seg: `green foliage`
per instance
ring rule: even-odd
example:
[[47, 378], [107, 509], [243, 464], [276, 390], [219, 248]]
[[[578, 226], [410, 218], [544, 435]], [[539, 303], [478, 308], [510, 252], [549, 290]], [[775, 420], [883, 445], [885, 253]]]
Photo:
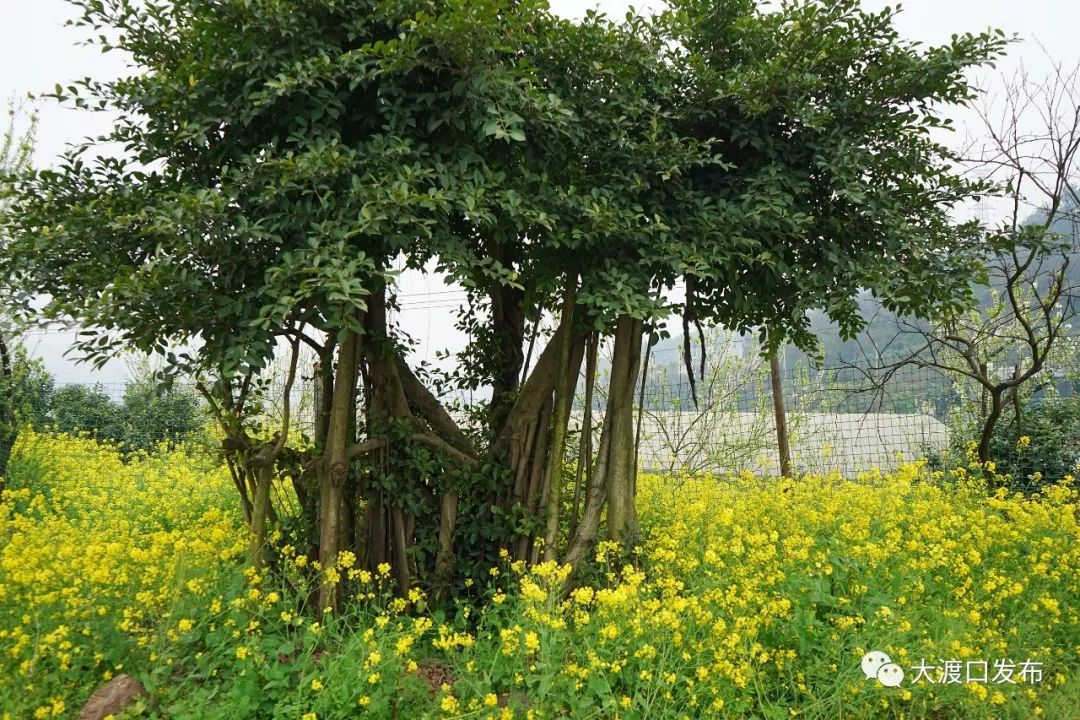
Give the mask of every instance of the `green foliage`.
[[193, 389], [182, 387], [163, 387], [150, 380], [140, 380], [126, 384], [119, 412], [122, 419], [123, 433], [121, 440], [125, 445], [146, 448], [152, 442], [164, 440], [173, 442], [187, 438], [201, 429], [205, 423], [206, 417], [199, 400]]
[[163, 388], [149, 381], [144, 380], [127, 384], [121, 403], [114, 402], [103, 386], [70, 385], [57, 388], [52, 398], [48, 424], [60, 432], [76, 434], [85, 431], [100, 440], [120, 443], [128, 450], [148, 450], [162, 441], [172, 443], [188, 438], [202, 427], [205, 421], [205, 416], [194, 392], [185, 388]]
[[[948, 125], [936, 108], [971, 99], [964, 71], [999, 56], [1005, 41], [997, 34], [957, 36], [946, 46], [925, 48], [899, 39], [892, 10], [864, 13], [855, 2], [797, 2], [770, 11], [753, 3], [679, 2], [653, 22], [632, 15], [621, 25], [591, 13], [578, 23], [557, 19], [536, 2], [424, 3], [355, 1], [289, 7], [267, 2], [80, 2], [79, 26], [119, 30], [119, 40], [100, 39], [102, 50], [124, 49], [145, 72], [108, 83], [87, 79], [56, 88], [55, 98], [84, 108], [102, 105], [119, 113], [115, 130], [100, 141], [120, 141], [127, 153], [97, 160], [77, 148], [59, 168], [25, 176], [16, 195], [5, 270], [16, 299], [48, 291], [47, 317], [75, 316], [96, 329], [80, 347], [100, 359], [120, 345], [151, 351], [199, 335], [198, 358], [173, 357], [234, 372], [267, 365], [274, 331], [304, 321], [336, 336], [400, 252], [412, 268], [434, 260], [466, 286], [519, 285], [538, 299], [553, 291], [568, 269], [583, 273], [579, 300], [605, 329], [621, 310], [643, 317], [661, 312], [651, 290], [690, 275], [696, 280], [693, 314], [741, 330], [768, 325], [806, 345], [805, 311], [824, 307], [849, 334], [860, 324], [852, 297], [858, 287], [873, 289], [892, 308], [924, 313], [937, 301], [955, 301], [971, 271], [968, 229], [950, 225], [948, 209], [983, 188], [952, 175], [950, 152], [930, 139], [931, 131]], [[522, 246], [509, 260], [494, 253], [492, 241]]]
[[54, 427], [60, 432], [72, 434], [86, 432], [102, 439], [116, 439], [121, 435], [118, 406], [114, 403], [103, 386], [68, 385], [58, 388], [53, 397], [51, 418]]
[[[987, 188], [954, 175], [954, 154], [931, 137], [932, 132], [951, 125], [935, 108], [972, 99], [975, 90], [964, 81], [964, 69], [993, 61], [1006, 44], [1002, 33], [955, 36], [947, 46], [925, 48], [900, 38], [894, 25], [898, 7], [865, 13], [856, 0], [786, 3], [774, 12], [760, 11], [756, 2], [722, 3], [678, 0], [673, 18], [687, 51], [684, 60], [697, 77], [687, 104], [686, 121], [697, 134], [727, 140], [720, 150], [731, 169], [706, 168], [695, 178], [713, 201], [728, 203], [729, 223], [708, 230], [687, 260], [697, 280], [700, 309], [735, 331], [762, 328], [771, 323], [801, 346], [813, 346], [806, 311], [821, 309], [839, 323], [842, 337], [852, 337], [864, 324], [854, 295], [858, 288], [870, 289], [891, 310], [924, 315], [939, 305], [963, 303], [968, 279], [978, 272], [978, 236], [974, 225], [953, 226], [947, 209]], [[723, 235], [724, 241], [709, 241], [709, 232]], [[766, 350], [774, 350], [778, 337], [769, 339]]]
[[[282, 336], [317, 347], [327, 364], [349, 330], [359, 333], [373, 295], [394, 305], [395, 267], [435, 268], [470, 291], [465, 329], [487, 317], [462, 358], [480, 362], [457, 380], [479, 386], [519, 375], [523, 328], [496, 320], [511, 305], [535, 324], [570, 284], [576, 288], [575, 332], [611, 336], [618, 321], [656, 320], [675, 310], [689, 319], [765, 334], [767, 351], [786, 337], [809, 347], [806, 311], [823, 308], [850, 336], [860, 325], [854, 293], [867, 287], [891, 309], [918, 313], [964, 300], [973, 257], [972, 227], [952, 224], [949, 211], [986, 188], [954, 174], [955, 157], [930, 136], [944, 125], [942, 109], [972, 98], [964, 73], [998, 57], [1006, 42], [1000, 34], [962, 35], [937, 48], [901, 40], [892, 10], [864, 13], [855, 0], [722, 3], [680, 0], [650, 20], [630, 12], [618, 22], [593, 12], [576, 22], [554, 16], [542, 0], [346, 0], [282, 3], [276, 0], [76, 0], [77, 25], [93, 32], [100, 49], [131, 58], [128, 77], [59, 84], [51, 95], [58, 102], [116, 113], [113, 131], [69, 152], [57, 168], [19, 174], [0, 241], [0, 296], [20, 317], [75, 320], [87, 329], [77, 348], [98, 364], [124, 349], [166, 354], [171, 372], [215, 377], [226, 388], [266, 369]], [[414, 557], [429, 557], [434, 503], [453, 479], [444, 466], [396, 444], [359, 490], [393, 494], [393, 502], [419, 513]], [[462, 506], [462, 538], [488, 535], [489, 505], [513, 496], [515, 483], [495, 466], [456, 488], [483, 503]], [[370, 371], [374, 353], [400, 353], [400, 336], [368, 342], [361, 360]], [[493, 527], [530, 527], [508, 500]], [[455, 551], [475, 559], [515, 537]], [[687, 289], [683, 303], [665, 300], [680, 283]], [[501, 396], [497, 424], [508, 423]], [[486, 439], [508, 436], [499, 426]]]
[[[496, 187], [503, 179], [477, 152], [519, 138], [523, 113], [561, 119], [556, 100], [530, 86], [513, 34], [526, 41], [535, 3], [516, 3], [517, 12], [506, 13], [502, 3], [452, 4], [426, 10], [411, 3], [357, 1], [284, 7], [272, 2], [80, 3], [82, 27], [112, 27], [123, 33], [120, 45], [147, 72], [107, 84], [89, 80], [58, 88], [55, 97], [82, 106], [103, 103], [120, 114], [113, 134], [101, 140], [117, 140], [131, 150], [120, 157], [92, 161], [76, 150], [58, 170], [37, 172], [23, 187], [49, 188], [50, 200], [40, 204], [21, 194], [14, 236], [49, 236], [52, 251], [13, 262], [22, 296], [47, 290], [53, 295], [45, 315], [74, 315], [103, 332], [90, 333], [79, 347], [99, 359], [118, 346], [166, 350], [170, 341], [200, 336], [198, 357], [172, 356], [177, 364], [222, 369], [227, 377], [266, 365], [273, 351], [273, 331], [304, 321], [335, 336], [354, 316], [400, 251], [417, 267], [438, 251], [449, 258], [456, 234], [450, 224], [490, 215]], [[60, 262], [64, 249], [90, 236], [97, 251]], [[498, 277], [504, 270], [490, 264], [485, 271]]]
[[[41, 361], [31, 358], [20, 343], [4, 347], [7, 354], [5, 372], [0, 372], [0, 478], [5, 474], [8, 459], [20, 428], [29, 425], [42, 427], [47, 423], [54, 391], [53, 377], [45, 370]], [[5, 341], [0, 334], [0, 344]]]
[[991, 457], [995, 460], [997, 472], [1010, 476], [1010, 488], [1026, 492], [1036, 492], [1049, 484], [1060, 481], [1067, 476], [1080, 476], [1080, 397], [1063, 397], [1033, 398], [1027, 402], [1018, 425], [1015, 417], [996, 426], [991, 442]]

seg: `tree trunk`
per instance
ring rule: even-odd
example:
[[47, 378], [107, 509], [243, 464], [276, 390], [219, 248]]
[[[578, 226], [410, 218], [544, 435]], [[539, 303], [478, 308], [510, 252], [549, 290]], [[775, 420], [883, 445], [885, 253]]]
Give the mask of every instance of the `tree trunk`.
[[379, 565], [389, 562], [388, 550], [390, 542], [387, 526], [386, 498], [384, 493], [378, 492], [368, 500], [367, 515], [367, 523], [369, 530], [365, 554], [368, 568], [372, 573], [376, 572]]
[[[575, 377], [584, 353], [585, 335], [573, 332], [571, 325], [572, 316], [566, 316], [537, 360], [533, 371], [521, 388], [503, 426], [497, 435], [491, 453], [497, 458], [504, 458], [513, 475], [514, 483], [497, 502], [505, 509], [517, 502], [523, 503], [527, 512], [534, 514], [539, 511], [544, 492], [548, 453], [551, 448], [553, 401], [559, 381], [563, 337], [570, 333], [569, 366], [572, 370], [569, 374]], [[524, 537], [516, 543], [515, 558], [528, 561], [532, 558], [530, 537]]]
[[634, 445], [634, 427], [633, 396], [640, 362], [643, 322], [624, 315], [619, 317], [616, 326], [609, 391], [595, 472], [587, 493], [582, 519], [569, 542], [564, 562], [575, 564], [586, 554], [595, 541], [606, 497], [607, 513], [607, 537], [621, 543], [637, 532], [633, 493]]
[[[499, 359], [497, 371], [492, 379], [491, 428], [494, 437], [503, 426], [514, 405], [514, 395], [519, 386], [522, 370], [525, 360], [523, 349], [525, 338], [525, 312], [522, 306], [524, 290], [496, 282], [491, 282], [488, 294], [491, 301], [492, 316], [491, 320], [493, 333], [497, 339]], [[498, 242], [493, 236], [486, 241], [488, 254], [494, 259], [507, 267], [511, 267], [516, 259], [513, 246]]]
[[1017, 439], [1023, 434], [1023, 414], [1022, 405], [1020, 397], [1020, 386], [1022, 373], [1020, 364], [1014, 365], [1013, 380], [1015, 383], [1005, 395], [1008, 401], [1013, 407], [1015, 426], [1015, 435]]
[[[634, 446], [635, 450], [634, 461], [633, 474], [636, 480], [638, 469], [638, 454], [640, 447], [646, 398], [646, 388], [652, 348], [651, 341], [646, 347], [641, 373], [638, 397], [638, 402], [634, 440]], [[702, 353], [704, 354], [705, 350], [703, 344]]]
[[316, 364], [315, 390], [315, 417], [314, 440], [317, 449], [322, 450], [325, 446], [333, 396], [334, 376], [332, 361], [332, 357], [327, 357]]
[[[544, 483], [547, 509], [546, 528], [544, 536], [544, 561], [554, 561], [556, 557], [560, 510], [562, 498], [564, 449], [571, 406], [579, 368], [570, 368], [572, 333], [568, 331], [561, 338], [558, 370], [555, 390], [553, 416], [552, 437]], [[569, 282], [564, 297], [561, 323], [569, 329], [573, 322], [577, 279], [575, 275]]]
[[269, 462], [261, 462], [254, 466], [256, 489], [252, 510], [250, 548], [249, 554], [256, 568], [261, 568], [265, 560], [265, 548], [267, 537], [267, 523], [270, 512], [270, 494], [273, 477], [273, 463]]
[[572, 535], [562, 562], [574, 565], [587, 553], [595, 541], [599, 528], [601, 514], [604, 506], [605, 492], [605, 482], [609, 457], [608, 449], [611, 441], [612, 425], [608, 423], [606, 415], [602, 428], [595, 466], [591, 472], [591, 478], [587, 485], [584, 507], [581, 518]]
[[[389, 338], [386, 319], [385, 292], [385, 288], [369, 297], [366, 329], [366, 343], [368, 407], [368, 434], [388, 431], [390, 423], [405, 422], [412, 426], [414, 421], [399, 368], [398, 352]], [[389, 514], [381, 520], [387, 530], [383, 537], [372, 537], [372, 542], [390, 542], [377, 553], [388, 559], [400, 593], [406, 594], [412, 582], [407, 551], [410, 544], [410, 533], [406, 532], [404, 512], [398, 498], [380, 492], [385, 503], [382, 512]], [[392, 445], [382, 452], [394, 452]]]
[[978, 456], [981, 463], [986, 464], [990, 459], [990, 446], [994, 430], [1003, 410], [1002, 395], [1002, 389], [996, 388], [988, 392], [990, 407], [984, 421], [978, 448]]
[[581, 496], [584, 488], [588, 486], [592, 476], [591, 470], [592, 462], [592, 407], [598, 351], [598, 339], [596, 333], [591, 333], [587, 341], [585, 389], [582, 426], [575, 480], [575, 487], [571, 533], [576, 529], [579, 520]]
[[776, 434], [778, 443], [780, 470], [782, 477], [792, 477], [792, 466], [789, 437], [783, 391], [781, 370], [777, 353], [772, 353], [770, 357], [770, 376]]
[[391, 522], [393, 534], [392, 550], [393, 554], [393, 570], [397, 585], [398, 593], [402, 598], [407, 596], [411, 583], [411, 573], [408, 563], [407, 549], [409, 533], [406, 529], [406, 523], [403, 510], [399, 504], [393, 504], [391, 508]]
[[[540, 506], [546, 457], [551, 435], [549, 428], [553, 407], [551, 397], [545, 397], [536, 426], [536, 435], [531, 454], [523, 457], [520, 469], [523, 480], [523, 500], [530, 518], [537, 516]], [[534, 562], [534, 538], [530, 535], [521, 538], [516, 559], [528, 562]]]
[[[319, 560], [323, 568], [330, 568], [336, 563], [339, 552], [340, 530], [340, 517], [344, 500], [343, 490], [349, 467], [349, 459], [346, 453], [349, 441], [351, 403], [356, 380], [356, 360], [361, 348], [360, 337], [354, 330], [346, 329], [339, 350], [330, 413], [327, 424], [326, 447], [320, 468], [319, 543]], [[322, 582], [320, 586], [318, 604], [320, 612], [328, 608], [336, 610], [339, 606], [339, 584]]]
[[454, 536], [456, 527], [459, 499], [459, 494], [457, 490], [447, 490], [440, 499], [438, 546], [436, 558], [434, 584], [441, 589], [449, 587], [453, 577], [454, 555]]
[[253, 513], [253, 504], [246, 487], [245, 481], [246, 473], [242, 465], [242, 462], [235, 451], [227, 451], [225, 454], [226, 462], [241, 501], [241, 508], [245, 522], [248, 527], [252, 527]]
[[617, 322], [613, 355], [612, 379], [608, 401], [613, 427], [611, 443], [608, 450], [611, 458], [608, 464], [608, 476], [606, 480], [607, 500], [607, 539], [622, 543], [636, 531], [636, 519], [633, 504], [634, 433], [633, 414], [633, 392], [635, 388], [640, 356], [642, 322], [622, 315]]
[[[415, 376], [402, 357], [397, 356], [397, 369], [408, 404], [412, 411], [426, 422], [435, 434], [468, 457], [476, 459], [477, 453], [471, 442], [439, 401]], [[439, 529], [434, 584], [441, 587], [448, 587], [453, 575], [454, 553], [453, 548], [459, 501], [458, 488], [446, 488], [440, 498]]]

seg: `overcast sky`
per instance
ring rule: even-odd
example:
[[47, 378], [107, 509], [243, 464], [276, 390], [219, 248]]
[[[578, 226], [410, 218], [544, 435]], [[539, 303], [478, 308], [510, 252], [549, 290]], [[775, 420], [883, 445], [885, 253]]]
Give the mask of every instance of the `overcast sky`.
[[[975, 32], [991, 27], [1018, 34], [1025, 42], [1014, 47], [997, 71], [1009, 72], [1022, 62], [1034, 76], [1049, 71], [1051, 57], [1070, 65], [1080, 61], [1080, 5], [1074, 0], [908, 0], [898, 21], [899, 29], [906, 37], [929, 43], [946, 42], [952, 33]], [[65, 0], [0, 0], [0, 100], [50, 90], [56, 83], [86, 76], [100, 78], [114, 77], [125, 72], [119, 57], [103, 56], [94, 48], [76, 45], [83, 38], [77, 30], [64, 27], [64, 22], [73, 12]], [[452, 307], [457, 294], [435, 279], [413, 276], [406, 281], [402, 322], [407, 332], [427, 342], [429, 359], [438, 345], [452, 342], [445, 329], [452, 326]], [[41, 103], [36, 159], [38, 165], [49, 165], [67, 144], [108, 130], [108, 116], [66, 110], [49, 103]], [[63, 357], [71, 338], [61, 334], [33, 335], [27, 343], [61, 382], [123, 381], [126, 373], [125, 363], [115, 363], [100, 374]], [[569, 16], [579, 16], [588, 8], [597, 7], [613, 15], [622, 15], [629, 5], [619, 0], [588, 2], [551, 0], [553, 11]], [[883, 0], [864, 0], [864, 7], [875, 10], [893, 4]], [[638, 2], [634, 6], [647, 9], [651, 4]], [[968, 119], [963, 113], [956, 118], [962, 124]], [[992, 78], [981, 78], [979, 82], [991, 82]]]

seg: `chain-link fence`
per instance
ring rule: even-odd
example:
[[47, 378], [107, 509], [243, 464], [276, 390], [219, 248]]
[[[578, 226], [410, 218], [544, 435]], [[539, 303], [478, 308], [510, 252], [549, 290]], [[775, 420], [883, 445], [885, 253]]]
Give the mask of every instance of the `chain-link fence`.
[[[947, 421], [952, 406], [947, 381], [934, 371], [909, 366], [894, 373], [888, 383], [879, 384], [866, 367], [852, 366], [821, 368], [795, 363], [780, 370], [793, 471], [797, 473], [837, 471], [846, 477], [877, 468], [887, 471], [904, 462], [944, 452], [951, 445]], [[780, 469], [776, 421], [768, 363], [756, 356], [722, 358], [691, 379], [678, 358], [656, 358], [635, 400], [638, 407], [638, 469], [655, 472], [728, 473], [744, 471], [776, 475]], [[602, 424], [603, 391], [593, 409], [593, 427]], [[579, 408], [572, 423], [579, 431], [585, 413]]]
[[[877, 469], [888, 471], [905, 462], [929, 456], [933, 461], [965, 462], [964, 447], [972, 438], [980, 412], [978, 395], [939, 370], [911, 365], [892, 370], [887, 376], [862, 363], [820, 368], [804, 360], [782, 365], [781, 382], [793, 470], [796, 474], [837, 472], [846, 477]], [[721, 354], [691, 378], [680, 355], [672, 353], [651, 356], [644, 384], [635, 391], [639, 470], [653, 472], [777, 474], [780, 466], [769, 364], [755, 354]], [[153, 418], [145, 414], [118, 420], [121, 408], [143, 407], [152, 401], [121, 382], [89, 386], [59, 385], [55, 389], [53, 418], [65, 430], [80, 426], [106, 440], [121, 434], [130, 445], [146, 446], [168, 438], [173, 417]], [[1071, 471], [1067, 462], [1049, 470], [1029, 445], [1011, 440], [1024, 431], [1010, 431], [1011, 417], [1002, 417], [1000, 435], [1007, 440], [994, 444], [995, 459], [1024, 475], [1038, 471], [1051, 480]], [[315, 383], [307, 378], [294, 387], [290, 399], [294, 431], [311, 436], [314, 431]], [[592, 411], [592, 432], [600, 433], [606, 399], [604, 370], [595, 383]], [[264, 412], [267, 425], [275, 426], [280, 416], [280, 388], [271, 384], [265, 395]], [[582, 384], [571, 420], [571, 437], [580, 436], [584, 415]], [[201, 404], [193, 385], [178, 384], [168, 391]], [[1077, 392], [1074, 383], [1059, 382], [1056, 393], [1067, 397]], [[1080, 438], [1067, 435], [1058, 444], [1071, 445], [1080, 459]], [[160, 402], [160, 413], [176, 412], [187, 404]], [[83, 418], [70, 417], [73, 396]], [[109, 403], [115, 412], [109, 416], [102, 403]]]
[[[848, 478], [876, 468], [886, 472], [915, 459], [928, 458], [935, 467], [970, 463], [970, 445], [978, 436], [986, 410], [982, 390], [954, 374], [912, 364], [892, 368], [885, 364], [853, 363], [824, 367], [802, 360], [781, 365], [780, 377], [793, 473], [838, 473]], [[640, 469], [659, 472], [780, 473], [780, 457], [769, 363], [755, 355], [738, 355], [718, 360], [691, 379], [680, 357], [657, 357], [635, 399], [638, 409], [638, 464]], [[1057, 480], [1076, 471], [1080, 455], [1080, 402], [1075, 381], [1060, 375], [1048, 378], [1035, 395], [1024, 400], [1025, 411], [1003, 413], [993, 437], [992, 455], [1000, 467], [1022, 480], [1036, 473], [1039, 480]], [[602, 399], [593, 405], [593, 427], [602, 422]], [[575, 427], [582, 427], [583, 409], [574, 415]], [[1037, 447], [1042, 442], [1056, 447]]]

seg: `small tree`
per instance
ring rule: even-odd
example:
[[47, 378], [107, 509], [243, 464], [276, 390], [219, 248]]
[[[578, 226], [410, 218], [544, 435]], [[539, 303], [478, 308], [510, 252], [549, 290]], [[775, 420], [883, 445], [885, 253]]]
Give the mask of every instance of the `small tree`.
[[974, 170], [1002, 186], [1011, 209], [1001, 225], [985, 229], [984, 277], [975, 294], [975, 308], [946, 314], [933, 323], [900, 317], [896, 338], [875, 350], [878, 356], [890, 357], [893, 345], [907, 347], [900, 356], [879, 367], [884, 383], [898, 368], [909, 365], [932, 368], [954, 375], [974, 387], [978, 419], [976, 437], [979, 460], [991, 461], [991, 445], [998, 422], [1010, 408], [1015, 411], [1019, 435], [1024, 394], [1039, 383], [1076, 316], [1080, 274], [1072, 261], [1079, 249], [1080, 214], [1080, 93], [1075, 89], [1080, 66], [1067, 71], [1060, 66], [1045, 81], [1033, 82], [1022, 70], [1005, 83], [1001, 94], [985, 101], [979, 111], [988, 140], [970, 157]]
[[[714, 327], [705, 332], [705, 344], [701, 351], [707, 354], [702, 373], [699, 359], [694, 393], [682, 381], [683, 368], [676, 382], [677, 366], [656, 357], [645, 385], [639, 410], [643, 427], [642, 438], [648, 438], [639, 450], [651, 461], [649, 469], [692, 474], [703, 472], [730, 472], [758, 465], [761, 457], [774, 447], [775, 435], [771, 434], [772, 416], [766, 387], [769, 381], [768, 362], [756, 352], [746, 353], [744, 340]], [[683, 337], [683, 345], [691, 341]]]
[[58, 388], [54, 394], [50, 413], [51, 427], [60, 432], [74, 434], [82, 432], [91, 434], [97, 439], [114, 442], [122, 438], [122, 423], [119, 406], [114, 402], [104, 386], [65, 385]]

